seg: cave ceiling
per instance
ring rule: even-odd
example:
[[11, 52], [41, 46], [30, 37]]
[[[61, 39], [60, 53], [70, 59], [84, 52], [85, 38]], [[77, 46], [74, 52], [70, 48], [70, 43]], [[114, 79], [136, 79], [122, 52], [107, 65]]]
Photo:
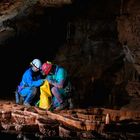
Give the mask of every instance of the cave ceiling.
[[17, 16], [21, 16], [28, 15], [31, 11], [32, 13], [32, 8], [37, 7], [59, 7], [65, 5], [70, 4], [73, 2], [70, 0], [11, 0], [13, 1], [9, 0], [2, 0], [0, 3], [0, 27], [2, 23], [2, 22], [8, 19], [11, 19]]

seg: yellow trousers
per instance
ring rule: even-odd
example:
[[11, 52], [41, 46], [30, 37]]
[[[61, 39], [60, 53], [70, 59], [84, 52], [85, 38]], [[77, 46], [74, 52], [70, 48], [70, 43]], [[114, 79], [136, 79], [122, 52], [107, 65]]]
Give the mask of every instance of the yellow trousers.
[[47, 80], [46, 80], [42, 86], [40, 88], [40, 98], [39, 107], [43, 109], [49, 109], [51, 105], [52, 101], [52, 95], [50, 90], [50, 86]]

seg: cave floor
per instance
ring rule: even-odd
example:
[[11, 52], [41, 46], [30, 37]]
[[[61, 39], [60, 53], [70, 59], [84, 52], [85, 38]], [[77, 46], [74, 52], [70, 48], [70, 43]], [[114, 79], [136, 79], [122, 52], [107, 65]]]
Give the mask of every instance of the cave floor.
[[[134, 139], [140, 138], [140, 133], [139, 129], [140, 125], [140, 117], [139, 98], [132, 100], [129, 105], [122, 107], [122, 109], [118, 110], [106, 108], [89, 108], [85, 109], [79, 108], [68, 110], [67, 109], [59, 111], [48, 111], [32, 106], [28, 108], [22, 105], [18, 105], [14, 103], [14, 100], [0, 100], [0, 119], [1, 123], [0, 128], [1, 135], [3, 133], [9, 133], [16, 134], [16, 137], [22, 137], [28, 134], [34, 134], [34, 138], [48, 137], [67, 138], [71, 138], [75, 139], [80, 138], [89, 139], [96, 137], [104, 139], [112, 139], [116, 137], [120, 138], [120, 134], [124, 133], [123, 137], [128, 137]], [[109, 118], [107, 118], [107, 114], [109, 114]]]

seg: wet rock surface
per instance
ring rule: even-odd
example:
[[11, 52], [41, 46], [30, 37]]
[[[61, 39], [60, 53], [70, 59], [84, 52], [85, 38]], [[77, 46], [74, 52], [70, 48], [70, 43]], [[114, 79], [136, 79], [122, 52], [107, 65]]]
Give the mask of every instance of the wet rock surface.
[[[109, 109], [105, 108], [94, 108], [80, 109], [80, 108], [69, 110], [54, 111], [52, 112], [41, 109], [33, 106], [28, 108], [24, 106], [15, 104], [13, 101], [1, 101], [0, 104], [0, 137], [5, 136], [9, 137], [7, 136], [11, 135], [18, 139], [28, 137], [31, 139], [49, 138], [72, 139], [78, 139], [76, 138], [85, 139], [118, 139], [122, 138], [126, 139], [128, 138], [132, 139], [136, 139], [140, 138], [140, 133], [139, 129], [140, 125], [140, 110], [133, 110], [131, 111], [125, 108], [118, 110]], [[107, 119], [107, 114], [109, 115]]]

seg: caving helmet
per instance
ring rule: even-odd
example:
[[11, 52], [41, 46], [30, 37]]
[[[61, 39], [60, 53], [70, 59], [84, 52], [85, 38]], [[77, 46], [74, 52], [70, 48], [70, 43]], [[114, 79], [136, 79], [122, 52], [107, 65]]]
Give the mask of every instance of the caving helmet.
[[43, 73], [46, 75], [48, 75], [52, 68], [52, 63], [48, 61], [44, 63], [41, 68]]
[[40, 60], [38, 59], [34, 59], [30, 64], [34, 67], [38, 68], [36, 69], [41, 69], [42, 64]]

